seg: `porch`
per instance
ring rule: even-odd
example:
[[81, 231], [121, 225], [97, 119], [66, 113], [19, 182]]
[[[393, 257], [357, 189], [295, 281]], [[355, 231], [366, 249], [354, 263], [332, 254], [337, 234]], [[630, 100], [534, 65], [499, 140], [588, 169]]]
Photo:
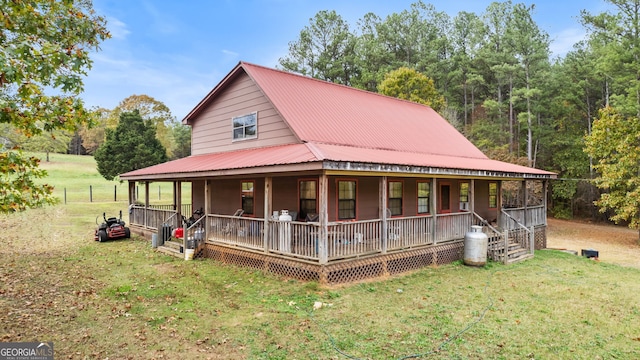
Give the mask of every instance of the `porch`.
[[[519, 261], [533, 256], [533, 250], [546, 247], [546, 209], [544, 205], [528, 207], [501, 209], [497, 223], [492, 223], [474, 212], [467, 211], [455, 213], [385, 218], [384, 213], [381, 219], [325, 222], [301, 221], [283, 221], [272, 215], [269, 219], [217, 214], [207, 214], [185, 229], [185, 236], [179, 240], [181, 249], [194, 248], [197, 255], [239, 265], [277, 273], [287, 277], [331, 283], [348, 282], [368, 278], [395, 274], [427, 266], [449, 263], [463, 258], [464, 234], [470, 230], [472, 225], [482, 225], [489, 239], [487, 258], [506, 263]], [[130, 225], [140, 233], [155, 233], [161, 236], [164, 228], [175, 228], [183, 226], [181, 214], [166, 206], [147, 206], [133, 205], [130, 210]], [[190, 213], [190, 205], [181, 205], [181, 213]], [[178, 250], [175, 255], [185, 256]]]

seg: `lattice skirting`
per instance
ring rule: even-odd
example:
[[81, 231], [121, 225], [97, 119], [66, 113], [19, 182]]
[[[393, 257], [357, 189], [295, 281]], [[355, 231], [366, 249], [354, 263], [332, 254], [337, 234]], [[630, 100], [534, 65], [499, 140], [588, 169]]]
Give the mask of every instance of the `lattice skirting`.
[[547, 246], [547, 235], [546, 230], [547, 230], [546, 226], [542, 225], [543, 226], [539, 226], [535, 227], [534, 245], [536, 250], [545, 249]]
[[286, 259], [280, 257], [212, 244], [205, 244], [204, 256], [221, 262], [273, 273], [285, 277], [298, 279], [304, 281], [316, 281], [328, 285], [345, 283], [391, 275], [399, 274], [433, 265], [440, 265], [463, 259], [463, 240], [402, 252], [343, 261], [339, 263], [325, 265], [313, 264]]

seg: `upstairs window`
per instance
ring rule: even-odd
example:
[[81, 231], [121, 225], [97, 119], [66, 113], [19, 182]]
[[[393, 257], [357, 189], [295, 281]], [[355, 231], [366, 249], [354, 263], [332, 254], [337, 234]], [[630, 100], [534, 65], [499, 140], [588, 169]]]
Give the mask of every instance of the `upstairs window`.
[[430, 182], [422, 181], [417, 183], [418, 209], [418, 214], [426, 214], [430, 213]]
[[392, 216], [399, 216], [403, 214], [403, 183], [400, 181], [390, 181], [388, 184], [388, 207]]
[[233, 141], [257, 138], [257, 112], [245, 115], [232, 118], [233, 134]]

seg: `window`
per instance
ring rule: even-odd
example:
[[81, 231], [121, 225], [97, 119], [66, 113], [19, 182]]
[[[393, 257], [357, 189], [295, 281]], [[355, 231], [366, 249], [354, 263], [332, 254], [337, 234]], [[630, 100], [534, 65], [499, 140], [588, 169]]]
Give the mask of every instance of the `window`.
[[391, 213], [391, 216], [398, 216], [403, 214], [403, 183], [400, 181], [390, 181], [388, 184], [388, 207]]
[[317, 214], [317, 181], [313, 180], [301, 180], [299, 184], [299, 207], [300, 215], [299, 213], [301, 219], [306, 219], [307, 214]]
[[250, 215], [254, 215], [254, 181], [242, 181], [241, 187], [242, 191], [242, 209], [244, 210], [244, 214]]
[[232, 118], [233, 134], [233, 141], [237, 140], [252, 139], [257, 137], [257, 112], [249, 114]]
[[497, 208], [498, 202], [497, 203], [498, 198], [497, 196], [498, 192], [497, 187], [498, 184], [495, 182], [490, 182], [489, 185], [489, 208]]
[[418, 210], [418, 214], [428, 214], [430, 211], [430, 183], [425, 181], [417, 182]]
[[440, 187], [440, 195], [439, 199], [440, 203], [440, 211], [444, 213], [448, 213], [451, 212], [451, 201], [450, 196], [451, 192], [450, 185], [448, 184], [441, 184]]
[[459, 199], [460, 201], [460, 210], [468, 211], [469, 209], [469, 188], [470, 184], [467, 182], [461, 182], [460, 185]]
[[356, 181], [338, 181], [338, 220], [351, 219], [356, 219]]

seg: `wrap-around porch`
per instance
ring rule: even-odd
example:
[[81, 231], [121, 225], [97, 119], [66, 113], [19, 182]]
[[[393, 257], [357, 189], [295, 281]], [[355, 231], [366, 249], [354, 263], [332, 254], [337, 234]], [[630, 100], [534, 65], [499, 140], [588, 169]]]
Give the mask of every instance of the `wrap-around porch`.
[[[473, 225], [482, 225], [489, 238], [488, 257], [496, 261], [509, 262], [509, 248], [515, 244], [530, 256], [535, 248], [545, 248], [546, 205], [544, 192], [538, 204], [529, 204], [528, 184], [524, 180], [516, 192], [521, 199], [520, 206], [503, 208], [503, 186], [501, 181], [471, 180], [394, 178], [385, 176], [373, 178], [318, 175], [314, 176], [276, 178], [266, 177], [260, 180], [225, 179], [217, 181], [210, 179], [191, 181], [193, 206], [181, 204], [181, 182], [174, 182], [174, 205], [154, 205], [149, 203], [149, 183], [145, 182], [145, 203], [133, 200], [135, 182], [130, 183], [132, 205], [130, 211], [130, 224], [141, 232], [161, 234], [162, 228], [168, 226], [174, 228], [185, 226], [184, 247], [196, 246], [196, 254], [217, 258], [226, 258], [219, 252], [224, 252], [292, 261], [296, 263], [324, 266], [357, 260], [425, 250], [447, 249], [443, 259], [435, 259], [435, 263], [451, 262], [462, 258], [463, 238]], [[349, 206], [340, 203], [339, 184], [344, 179], [357, 182], [361, 189], [355, 190], [359, 204], [354, 206], [352, 215], [358, 215], [357, 219], [338, 219], [349, 215]], [[180, 219], [189, 217], [194, 208], [204, 208], [205, 216], [188, 224], [183, 224]], [[302, 193], [301, 184], [312, 180], [317, 188], [313, 199]], [[400, 197], [395, 198], [388, 193], [397, 190], [398, 185], [390, 186], [390, 182], [403, 182]], [[290, 219], [280, 217], [282, 209], [286, 209], [294, 216]], [[228, 195], [238, 189], [238, 201], [234, 203]], [[240, 183], [239, 188], [234, 190], [234, 183]], [[310, 213], [309, 209], [315, 209], [318, 213]], [[426, 189], [425, 193], [419, 194], [421, 188]], [[441, 184], [448, 184], [444, 190]], [[418, 190], [412, 190], [417, 184]]]

